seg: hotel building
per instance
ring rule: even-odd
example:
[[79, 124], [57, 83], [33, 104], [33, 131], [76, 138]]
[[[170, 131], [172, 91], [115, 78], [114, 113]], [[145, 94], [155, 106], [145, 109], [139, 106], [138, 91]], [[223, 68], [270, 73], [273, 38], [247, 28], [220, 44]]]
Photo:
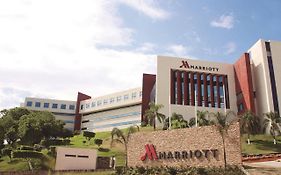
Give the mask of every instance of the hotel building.
[[[77, 101], [66, 101], [31, 98], [26, 98], [24, 106], [33, 110], [47, 110], [53, 112], [57, 118], [66, 122], [66, 126], [75, 130], [102, 131], [108, 131], [115, 127], [124, 128], [134, 124], [139, 125], [148, 121], [144, 115], [149, 106], [149, 102], [153, 101], [157, 104], [162, 104], [165, 106], [159, 111], [168, 116], [175, 112], [182, 115], [187, 120], [195, 116], [197, 110], [205, 110], [211, 112], [222, 112], [233, 111], [239, 115], [247, 111], [251, 111], [262, 118], [265, 113], [273, 111], [280, 113], [279, 104], [281, 97], [281, 79], [277, 76], [281, 75], [281, 42], [274, 41], [258, 40], [247, 52], [243, 53], [239, 59], [233, 64], [222, 63], [163, 56], [157, 56], [157, 75], [143, 74], [143, 78], [142, 87], [123, 91], [95, 98], [79, 92], [77, 97]], [[45, 103], [49, 103], [49, 107], [45, 107]], [[53, 108], [53, 104], [57, 104], [57, 108]]]

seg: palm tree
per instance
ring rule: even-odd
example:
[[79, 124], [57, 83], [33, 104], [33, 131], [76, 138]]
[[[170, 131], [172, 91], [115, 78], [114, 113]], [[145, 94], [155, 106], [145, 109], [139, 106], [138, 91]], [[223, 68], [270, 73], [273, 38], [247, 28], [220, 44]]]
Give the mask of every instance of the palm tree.
[[223, 144], [223, 149], [224, 165], [225, 169], [227, 164], [226, 159], [225, 141], [225, 137], [227, 134], [229, 127], [231, 123], [231, 122], [228, 121], [228, 117], [231, 116], [229, 115], [234, 113], [232, 112], [230, 112], [225, 115], [219, 112], [218, 112], [214, 114], [215, 118], [215, 122], [214, 120], [215, 125], [217, 128], [221, 136]]
[[[198, 125], [199, 126], [207, 126], [212, 124], [210, 120], [209, 121], [209, 115], [208, 117], [209, 112], [207, 111], [201, 111], [197, 110], [197, 115], [198, 121], [197, 119]], [[207, 116], [208, 118], [206, 118]]]
[[129, 139], [132, 133], [134, 133], [138, 131], [139, 131], [139, 127], [137, 126], [130, 126], [127, 130], [127, 132], [125, 133], [121, 130], [117, 128], [113, 128], [111, 132], [111, 145], [112, 147], [114, 143], [120, 143], [124, 145], [125, 149], [125, 155], [126, 157], [125, 162], [126, 168], [127, 166], [128, 161], [127, 152], [127, 148]]
[[264, 129], [266, 133], [270, 133], [273, 137], [274, 141], [274, 144], [276, 144], [276, 135], [281, 133], [281, 129], [280, 122], [281, 124], [281, 119], [278, 113], [276, 112], [268, 112], [270, 113], [266, 113], [264, 117]]
[[159, 112], [160, 109], [164, 107], [162, 104], [156, 104], [152, 102], [149, 105], [149, 109], [145, 111], [145, 115], [148, 119], [148, 121], [150, 124], [153, 123], [154, 131], [156, 130], [156, 118], [160, 123], [164, 122], [165, 116], [164, 114], [160, 113]]
[[252, 113], [251, 111], [248, 111], [242, 115], [240, 119], [240, 123], [241, 129], [242, 132], [247, 133], [247, 143], [250, 144], [250, 135], [252, 134], [256, 134], [258, 133], [260, 129], [260, 125], [259, 118]]

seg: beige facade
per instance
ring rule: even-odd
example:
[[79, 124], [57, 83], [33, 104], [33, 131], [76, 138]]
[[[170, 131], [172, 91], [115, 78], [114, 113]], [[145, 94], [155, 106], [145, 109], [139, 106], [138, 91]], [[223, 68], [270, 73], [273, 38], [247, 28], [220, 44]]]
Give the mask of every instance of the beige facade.
[[[194, 166], [198, 167], [215, 166], [217, 167], [224, 166], [223, 143], [221, 135], [216, 127], [217, 126], [205, 126], [203, 127], [199, 127], [162, 131], [146, 132], [134, 133], [130, 138], [128, 145], [128, 166], [132, 167], [141, 166], [145, 167], [164, 166]], [[225, 138], [226, 161], [228, 165], [242, 165], [241, 156], [240, 134], [239, 123], [234, 123], [229, 129]], [[146, 145], [153, 145], [154, 149], [146, 150]], [[153, 155], [155, 150], [156, 157]]]
[[76, 101], [57, 100], [53, 99], [36, 98], [32, 98], [28, 97], [26, 99], [25, 97], [25, 102], [23, 103], [23, 107], [25, 107], [28, 109], [36, 111], [47, 111], [52, 112], [57, 120], [61, 120], [65, 122], [65, 128], [72, 130], [74, 129], [75, 111], [76, 105]]
[[[280, 77], [281, 73], [281, 59], [280, 61], [281, 55], [281, 42], [273, 41], [268, 41], [259, 39], [248, 51], [248, 52], [252, 61], [251, 63], [254, 89], [255, 93], [255, 102], [257, 111], [257, 115], [262, 116], [268, 112], [275, 111], [274, 106], [272, 90], [272, 84], [270, 75], [270, 71], [268, 59], [268, 56], [271, 56], [273, 68], [275, 83], [276, 81], [277, 98], [280, 107], [281, 97], [281, 81]], [[267, 42], [270, 43], [270, 50], [272, 51], [267, 51], [265, 43]], [[281, 112], [279, 107], [279, 113]]]
[[[196, 116], [196, 110], [206, 110], [210, 112], [221, 112], [223, 113], [230, 110], [236, 112], [237, 112], [235, 85], [234, 69], [232, 64], [219, 63], [213, 62], [194, 60], [181, 58], [162, 56], [157, 56], [157, 66], [156, 89], [156, 103], [165, 105], [160, 111], [166, 116], [171, 116], [172, 113], [175, 112], [182, 115], [185, 119], [189, 119]], [[171, 69], [176, 70], [180, 70], [198, 72], [213, 73], [218, 74], [227, 75], [228, 81], [229, 97], [229, 101], [230, 109], [221, 108], [193, 106], [189, 105], [181, 105], [171, 104], [170, 106], [169, 98], [171, 90]], [[204, 67], [217, 68], [210, 70], [200, 70], [196, 69], [196, 70], [189, 68], [180, 68], [182, 61], [187, 61], [188, 64], [198, 66]]]
[[107, 131], [111, 131], [115, 127], [122, 129], [122, 128], [126, 128], [132, 125], [141, 125], [141, 110], [142, 96], [142, 92], [141, 88], [135, 88], [128, 90], [106, 95], [107, 96], [103, 96], [82, 101], [80, 104], [80, 113], [82, 114], [81, 129], [84, 130], [95, 132]]
[[94, 149], [71, 148], [62, 147], [57, 147], [57, 154], [56, 161], [55, 170], [94, 170], [96, 169], [97, 159], [97, 151]]

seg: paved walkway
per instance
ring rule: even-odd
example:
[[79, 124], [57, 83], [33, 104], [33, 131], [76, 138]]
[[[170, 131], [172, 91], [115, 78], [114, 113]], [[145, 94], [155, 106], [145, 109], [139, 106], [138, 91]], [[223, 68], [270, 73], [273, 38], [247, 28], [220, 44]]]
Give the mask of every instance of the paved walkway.
[[245, 168], [247, 172], [249, 172], [250, 175], [280, 175], [281, 173], [281, 159], [274, 161], [259, 162], [251, 163], [244, 163], [242, 164], [248, 166]]

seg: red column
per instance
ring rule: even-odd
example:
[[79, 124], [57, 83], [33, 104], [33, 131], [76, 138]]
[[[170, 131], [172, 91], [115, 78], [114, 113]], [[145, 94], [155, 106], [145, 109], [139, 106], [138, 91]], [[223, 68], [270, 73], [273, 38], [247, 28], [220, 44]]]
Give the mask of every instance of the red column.
[[217, 94], [217, 107], [220, 108], [220, 90], [219, 92], [220, 86], [219, 79], [219, 75], [217, 75], [216, 78]]
[[208, 74], [204, 73], [204, 97], [205, 107], [208, 107], [208, 97], [207, 82], [207, 75]]
[[188, 73], [186, 72], [184, 72], [184, 105], [189, 105], [189, 101], [188, 96], [189, 95], [188, 92], [189, 89], [188, 84]]
[[197, 103], [198, 105], [196, 106], [202, 106], [202, 102], [201, 87], [201, 74], [199, 73], [197, 73]]
[[190, 72], [190, 77], [191, 91], [191, 98], [190, 96], [191, 100], [191, 106], [194, 106], [195, 105], [194, 100], [195, 100], [194, 91], [195, 91], [194, 88], [194, 73], [192, 72]]
[[148, 120], [146, 116], [145, 115], [146, 110], [150, 108], [149, 107], [151, 93], [155, 84], [156, 80], [156, 75], [148, 74], [143, 74], [142, 91], [142, 103], [141, 108], [142, 106], [141, 115], [141, 121], [146, 124], [148, 123]]
[[92, 97], [85, 94], [78, 92], [76, 104], [75, 120], [74, 126], [74, 130], [80, 131], [81, 127], [82, 114], [81, 116], [80, 112], [80, 102], [84, 100], [90, 99]]
[[171, 87], [170, 92], [171, 104], [175, 104], [175, 90], [174, 92], [175, 88], [174, 86], [175, 84], [175, 77], [174, 79], [175, 75], [173, 74], [175, 74], [174, 70], [171, 70], [170, 77], [170, 89]]
[[223, 76], [223, 83], [225, 91], [225, 100], [226, 100], [225, 104], [227, 109], [229, 109], [230, 108], [229, 103], [229, 94], [228, 89], [227, 76], [225, 76], [227, 75]]
[[182, 96], [181, 81], [181, 72], [179, 71], [177, 71], [177, 104], [182, 104]]
[[211, 100], [211, 106], [214, 107], [215, 107], [214, 98], [214, 88], [213, 83], [214, 85], [213, 80], [214, 75], [210, 74], [210, 86]]

